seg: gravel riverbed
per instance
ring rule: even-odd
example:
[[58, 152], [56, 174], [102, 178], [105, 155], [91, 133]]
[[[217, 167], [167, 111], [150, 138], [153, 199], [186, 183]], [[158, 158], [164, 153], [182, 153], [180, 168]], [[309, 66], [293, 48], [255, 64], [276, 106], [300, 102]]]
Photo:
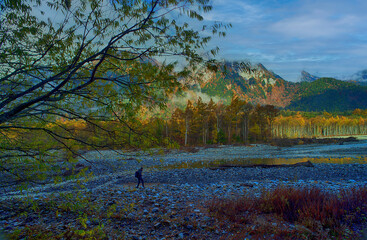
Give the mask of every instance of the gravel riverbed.
[[[212, 170], [208, 168], [164, 168], [164, 166], [185, 162], [210, 161], [221, 159], [268, 157], [287, 157], [286, 152], [296, 152], [294, 148], [281, 148], [263, 145], [237, 147], [231, 146], [202, 149], [193, 152], [173, 151], [164, 154], [136, 152], [103, 151], [102, 153], [88, 152], [83, 155], [88, 161], [80, 159], [80, 165], [89, 166], [94, 175], [84, 181], [71, 180], [56, 184], [52, 183], [41, 186], [35, 186], [25, 193], [12, 188], [3, 188], [0, 197], [1, 204], [6, 207], [0, 209], [0, 226], [4, 225], [4, 232], [11, 232], [26, 225], [39, 223], [35, 216], [31, 219], [24, 217], [17, 217], [11, 211], [10, 202], [28, 197], [37, 200], [48, 199], [62, 193], [81, 193], [89, 197], [91, 204], [100, 204], [102, 210], [112, 204], [116, 204], [118, 212], [132, 204], [130, 210], [123, 213], [119, 222], [109, 222], [102, 220], [90, 220], [87, 226], [94, 226], [103, 223], [110, 234], [110, 239], [115, 239], [116, 235], [121, 239], [225, 239], [230, 235], [230, 231], [211, 228], [215, 221], [206, 210], [206, 201], [215, 198], [229, 198], [249, 194], [257, 197], [263, 189], [271, 189], [281, 185], [297, 187], [317, 187], [323, 190], [334, 192], [352, 187], [367, 186], [367, 164], [353, 163], [346, 164], [316, 163], [314, 167], [264, 168], [259, 167], [251, 168], [231, 168], [224, 170]], [[65, 214], [61, 219], [44, 213], [47, 219], [48, 228], [60, 232], [66, 226], [79, 224], [72, 216]], [[296, 157], [311, 157], [323, 156], [323, 152], [331, 149], [322, 149], [318, 146], [313, 147], [318, 151], [311, 154], [306, 153], [311, 150], [312, 146], [306, 146], [297, 152], [304, 152], [303, 156], [296, 154]], [[136, 181], [134, 173], [140, 166], [144, 167], [143, 175], [145, 182], [145, 188], [135, 189]], [[353, 149], [338, 148], [342, 152], [353, 157]], [[363, 152], [364, 146], [359, 146], [357, 153]], [[297, 226], [282, 226], [288, 228]]]
[[[310, 145], [298, 147], [282, 148], [266, 145], [236, 146], [221, 146], [213, 148], [198, 148], [191, 152], [185, 151], [173, 150], [165, 153], [157, 150], [148, 153], [143, 152], [102, 151], [96, 152], [92, 151], [84, 153], [79, 160], [79, 165], [89, 167], [88, 172], [93, 172], [93, 176], [83, 181], [84, 191], [90, 191], [111, 186], [128, 184], [136, 182], [134, 172], [143, 165], [144, 169], [144, 179], [146, 183], [163, 184], [195, 184], [200, 185], [226, 183], [231, 184], [257, 182], [311, 182], [315, 181], [326, 182], [338, 182], [351, 185], [355, 184], [362, 185], [367, 182], [367, 164], [353, 163], [340, 164], [326, 163], [313, 163], [314, 167], [266, 168], [257, 167], [253, 168], [231, 168], [224, 170], [213, 170], [197, 163], [196, 168], [185, 168], [196, 162], [203, 164], [216, 160], [249, 159], [261, 158], [266, 159], [277, 159], [281, 158], [285, 161], [290, 158], [302, 161], [307, 157], [326, 157], [324, 151], [335, 155], [340, 151], [348, 154], [341, 157], [356, 157], [361, 156], [352, 153], [363, 151], [366, 147], [367, 156], [367, 144], [361, 144], [357, 146], [351, 145], [348, 149], [344, 146]], [[62, 182], [57, 184], [51, 183], [32, 187], [25, 193], [29, 196], [38, 196], [73, 190], [79, 185], [81, 178]], [[0, 189], [0, 199], [21, 197], [25, 194], [16, 190], [16, 185]], [[309, 153], [313, 149], [313, 154]]]

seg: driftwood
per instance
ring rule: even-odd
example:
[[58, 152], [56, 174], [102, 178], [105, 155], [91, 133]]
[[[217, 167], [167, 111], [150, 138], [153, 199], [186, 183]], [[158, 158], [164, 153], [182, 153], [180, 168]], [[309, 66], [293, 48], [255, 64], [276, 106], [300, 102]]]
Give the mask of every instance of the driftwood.
[[245, 183], [241, 183], [240, 186], [249, 187], [253, 187], [254, 185], [253, 184]]
[[270, 168], [289, 167], [297, 167], [301, 166], [310, 167], [314, 167], [314, 165], [309, 161], [305, 161], [307, 162], [301, 162], [293, 164], [276, 164], [272, 165], [262, 164], [241, 165], [225, 165], [227, 164], [216, 166], [218, 167], [209, 167], [210, 170], [224, 170], [230, 168], [258, 168], [256, 167], [265, 168]]
[[292, 139], [288, 138], [277, 138], [272, 140], [271, 145], [281, 147], [291, 147], [296, 145], [313, 144], [339, 144], [341, 145], [345, 143], [343, 142], [355, 142], [359, 140], [355, 137], [341, 138], [342, 137], [338, 138], [296, 138]]

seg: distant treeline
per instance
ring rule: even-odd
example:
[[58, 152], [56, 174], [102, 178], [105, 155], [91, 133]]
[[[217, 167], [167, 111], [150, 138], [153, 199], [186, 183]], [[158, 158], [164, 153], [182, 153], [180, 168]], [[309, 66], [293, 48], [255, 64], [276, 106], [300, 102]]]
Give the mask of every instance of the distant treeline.
[[[71, 152], [83, 149], [105, 149], [109, 148], [118, 149], [164, 147], [197, 146], [211, 144], [233, 144], [237, 143], [244, 144], [259, 142], [268, 142], [274, 138], [288, 138], [311, 137], [367, 134], [367, 110], [357, 109], [347, 114], [341, 115], [324, 112], [318, 113], [286, 111], [282, 111], [271, 105], [253, 105], [234, 96], [230, 104], [226, 105], [220, 102], [216, 103], [211, 100], [206, 103], [199, 97], [196, 102], [188, 101], [184, 109], [176, 108], [170, 117], [164, 117], [149, 116], [149, 110], [142, 111], [137, 115], [121, 116], [117, 119], [112, 119], [108, 121], [91, 122], [87, 120], [73, 120], [60, 118], [56, 122], [47, 124], [41, 127], [37, 125], [36, 131], [14, 130], [7, 132], [8, 139], [25, 138], [30, 149], [53, 149], [68, 148]], [[7, 144], [14, 144], [18, 141], [7, 141]]]
[[271, 105], [253, 105], [234, 96], [228, 106], [221, 103], [214, 103], [212, 100], [205, 104], [200, 97], [196, 102], [188, 101], [185, 109], [176, 108], [171, 118], [165, 121], [161, 119], [152, 119], [151, 126], [156, 126], [155, 129], [160, 129], [158, 134], [164, 138], [168, 138], [182, 145], [188, 145], [223, 144], [242, 143], [267, 142], [274, 138], [322, 137], [325, 136], [333, 136], [356, 135], [367, 134], [367, 110], [358, 109], [340, 114], [324, 112], [317, 112], [282, 111]]
[[350, 114], [344, 115], [337, 115], [325, 112], [318, 115], [307, 113], [297, 112], [293, 112], [289, 115], [290, 112], [285, 112], [277, 117], [274, 121], [272, 132], [274, 136], [279, 137], [293, 138], [302, 137], [336, 136], [355, 135], [367, 135], [367, 110], [356, 109]]

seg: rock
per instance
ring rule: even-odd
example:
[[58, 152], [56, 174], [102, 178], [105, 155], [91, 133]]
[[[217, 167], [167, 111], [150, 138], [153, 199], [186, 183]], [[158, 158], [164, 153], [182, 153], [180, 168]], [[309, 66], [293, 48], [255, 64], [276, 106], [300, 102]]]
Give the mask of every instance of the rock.
[[6, 226], [4, 229], [4, 231], [12, 231], [14, 228], [10, 226]]
[[157, 223], [153, 226], [155, 230], [156, 229], [157, 229], [161, 227], [163, 225], [160, 223], [161, 222]]
[[136, 216], [132, 213], [129, 213], [127, 216], [127, 218], [132, 219]]
[[186, 225], [185, 227], [187, 228], [185, 229], [192, 230], [195, 228], [191, 225]]

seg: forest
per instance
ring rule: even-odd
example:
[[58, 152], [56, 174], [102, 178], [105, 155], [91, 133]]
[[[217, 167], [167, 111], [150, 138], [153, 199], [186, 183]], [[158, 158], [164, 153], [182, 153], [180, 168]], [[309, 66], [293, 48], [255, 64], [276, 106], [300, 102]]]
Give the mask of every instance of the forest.
[[350, 135], [362, 135], [367, 134], [367, 110], [356, 109], [351, 112], [338, 113], [318, 112], [301, 112], [297, 111], [281, 110], [271, 105], [253, 105], [237, 97], [233, 97], [229, 105], [225, 105], [221, 102], [215, 103], [211, 99], [207, 104], [199, 97], [195, 103], [188, 101], [185, 109], [176, 108], [170, 119], [166, 120], [155, 118], [150, 119], [149, 126], [155, 126], [156, 131], [153, 135], [172, 140], [180, 145], [193, 145], [247, 143], [268, 142], [275, 138], [289, 138], [341, 136]]
[[[304, 112], [285, 110], [281, 110], [271, 105], [253, 105], [234, 96], [228, 106], [221, 102], [215, 103], [212, 99], [208, 102], [204, 102], [200, 96], [196, 101], [187, 101], [185, 108], [175, 108], [172, 114], [167, 117], [158, 116], [151, 113], [149, 109], [142, 107], [139, 113], [126, 116], [122, 122], [115, 118], [108, 121], [104, 120], [96, 122], [77, 119], [72, 120], [63, 118], [59, 118], [55, 123], [49, 123], [42, 127], [43, 131], [9, 131], [7, 136], [11, 138], [24, 138], [32, 141], [27, 141], [30, 149], [61, 149], [67, 147], [72, 153], [79, 150], [104, 149], [140, 149], [156, 147], [178, 148], [184, 146], [201, 146], [213, 144], [238, 144], [261, 143], [269, 142], [274, 139], [285, 138], [306, 138], [337, 136], [362, 135], [367, 134], [367, 110], [357, 109], [351, 112], [338, 113], [318, 112]], [[45, 129], [55, 134], [51, 137]], [[62, 140], [57, 136], [63, 136]]]
[[337, 115], [326, 112], [321, 113], [315, 116], [307, 117], [307, 114], [299, 112], [293, 112], [293, 115], [288, 116], [284, 115], [280, 115], [275, 119], [272, 130], [273, 136], [280, 137], [294, 138], [305, 137], [319, 137], [336, 136], [359, 135], [363, 135], [367, 134], [367, 119], [366, 110], [356, 109], [351, 114], [345, 115]]

